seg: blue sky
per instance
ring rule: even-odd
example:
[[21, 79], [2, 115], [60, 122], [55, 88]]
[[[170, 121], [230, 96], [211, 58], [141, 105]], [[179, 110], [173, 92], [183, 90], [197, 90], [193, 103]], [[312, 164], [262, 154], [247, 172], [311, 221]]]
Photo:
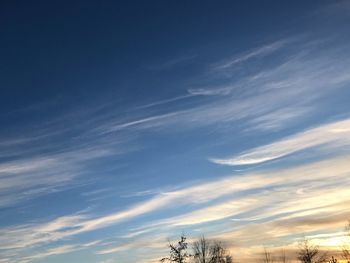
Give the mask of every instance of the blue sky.
[[350, 216], [350, 64], [349, 3], [345, 1], [219, 1], [154, 1], [150, 2], [78, 1], [2, 1], [0, 11], [1, 48], [0, 95], [0, 262], [97, 262], [102, 263], [125, 262], [154, 262], [167, 253], [167, 240], [176, 239], [182, 232], [194, 239], [202, 235], [223, 241], [237, 259], [254, 258], [265, 246], [274, 252], [284, 248], [293, 255], [300, 239], [306, 236], [327, 249], [335, 249], [343, 243], [343, 228]]

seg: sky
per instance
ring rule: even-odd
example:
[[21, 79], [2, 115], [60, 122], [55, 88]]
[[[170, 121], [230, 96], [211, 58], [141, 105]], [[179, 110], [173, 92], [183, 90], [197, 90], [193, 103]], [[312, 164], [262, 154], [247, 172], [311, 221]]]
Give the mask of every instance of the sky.
[[191, 241], [203, 235], [223, 242], [237, 261], [258, 258], [264, 247], [272, 251], [279, 251], [283, 248], [293, 256], [304, 236], [325, 249], [337, 249], [345, 243], [344, 228], [350, 216], [350, 1], [22, 1], [4, 1], [0, 3], [0, 257], [0, 263], [56, 263], [61, 262], [108, 263], [155, 262], [168, 253], [167, 243], [185, 234]]

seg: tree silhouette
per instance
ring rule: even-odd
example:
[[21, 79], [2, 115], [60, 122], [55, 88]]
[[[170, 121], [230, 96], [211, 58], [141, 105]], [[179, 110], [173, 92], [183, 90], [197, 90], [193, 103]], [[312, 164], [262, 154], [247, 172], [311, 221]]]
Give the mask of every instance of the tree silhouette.
[[232, 258], [227, 252], [220, 242], [215, 242], [211, 247], [211, 258], [210, 263], [231, 263], [233, 262]]
[[176, 245], [169, 243], [170, 253], [168, 257], [161, 259], [161, 262], [169, 261], [167, 262], [186, 263], [190, 258], [191, 262], [198, 263], [233, 263], [233, 259], [227, 252], [220, 242], [216, 242], [208, 240], [203, 237], [193, 243], [192, 247], [193, 253], [192, 255], [187, 252], [188, 244], [186, 241], [186, 238], [183, 234], [179, 240]]
[[279, 258], [279, 261], [282, 263], [287, 263], [288, 261], [286, 254], [284, 249], [282, 249], [281, 254]]
[[194, 242], [192, 247], [194, 255], [194, 262], [197, 263], [210, 263], [212, 258], [212, 242], [211, 242], [207, 240], [203, 237], [202, 236], [199, 240]]
[[191, 257], [190, 256], [187, 252], [187, 248], [188, 244], [186, 241], [186, 238], [183, 234], [177, 244], [174, 245], [174, 244], [169, 243], [170, 253], [169, 257], [166, 257], [160, 260], [162, 261], [160, 262], [171, 261], [169, 262], [185, 263], [187, 258]]
[[265, 249], [267, 248], [264, 248], [264, 250], [263, 261], [262, 259], [263, 263], [273, 263], [274, 261], [270, 252]]
[[321, 254], [318, 248], [318, 246], [314, 246], [310, 244], [310, 242], [306, 239], [304, 239], [302, 243], [300, 245], [300, 250], [298, 256], [298, 260], [303, 263], [322, 263], [327, 261], [327, 255], [324, 253]]
[[[188, 244], [184, 235], [182, 235], [177, 243], [169, 243], [170, 252], [168, 257], [165, 257], [160, 260], [163, 263], [167, 261], [169, 262], [182, 263], [234, 263], [232, 258], [224, 247], [221, 242], [206, 239], [204, 236], [192, 243], [192, 253], [188, 253]], [[302, 263], [338, 263], [339, 261], [333, 256], [328, 258], [327, 254], [320, 251], [318, 246], [311, 244], [308, 239], [304, 238], [304, 240], [298, 244], [300, 248], [296, 258]], [[277, 262], [286, 263], [290, 260], [287, 259], [285, 251], [283, 249], [280, 255], [275, 257], [265, 248], [260, 262], [267, 263], [272, 263]], [[345, 243], [343, 249], [343, 256], [347, 263], [350, 263], [350, 253], [347, 245]], [[350, 239], [350, 219], [346, 228], [347, 234]], [[340, 262], [345, 262], [341, 260]]]

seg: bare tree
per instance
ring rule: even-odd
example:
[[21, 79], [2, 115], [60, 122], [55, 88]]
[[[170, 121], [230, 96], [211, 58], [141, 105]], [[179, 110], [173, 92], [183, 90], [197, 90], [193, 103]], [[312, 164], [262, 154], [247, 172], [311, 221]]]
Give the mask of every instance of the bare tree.
[[194, 254], [192, 255], [187, 252], [188, 243], [186, 242], [186, 238], [183, 234], [180, 240], [175, 245], [169, 242], [170, 254], [168, 257], [161, 259], [161, 263], [166, 261], [171, 262], [182, 263], [186, 263], [189, 258], [194, 260], [190, 262], [199, 263], [233, 263], [232, 255], [229, 255], [225, 248], [224, 248], [220, 242], [209, 241], [203, 237], [197, 241], [193, 243], [192, 247]]
[[194, 260], [195, 263], [210, 263], [212, 258], [212, 242], [211, 242], [207, 240], [203, 237], [201, 237], [197, 242], [196, 240], [193, 244]]
[[196, 263], [233, 263], [233, 261], [232, 256], [228, 254], [228, 253], [221, 243], [208, 240], [203, 237], [201, 239], [193, 243], [194, 261]]
[[322, 263], [327, 261], [327, 257], [326, 253], [320, 253], [318, 246], [314, 246], [310, 244], [310, 242], [306, 239], [304, 239], [302, 243], [300, 245], [300, 250], [298, 256], [298, 260], [303, 263]]
[[264, 247], [264, 251], [263, 256], [261, 261], [264, 263], [274, 263], [272, 262], [286, 263], [290, 262], [286, 254], [284, 249], [282, 249], [279, 255], [274, 257], [272, 253], [270, 252], [265, 248]]
[[274, 261], [270, 252], [265, 248], [264, 249], [263, 259], [262, 262], [265, 263], [273, 263]]
[[279, 259], [279, 262], [284, 263], [290, 262], [289, 261], [287, 257], [284, 249], [282, 249]]
[[210, 263], [231, 263], [233, 262], [232, 258], [227, 252], [220, 242], [215, 242], [211, 247], [211, 258]]
[[190, 256], [187, 252], [187, 248], [188, 244], [186, 241], [186, 237], [183, 235], [182, 234], [180, 241], [178, 241], [178, 243], [174, 245], [174, 244], [169, 243], [170, 253], [169, 257], [164, 257], [166, 258], [161, 259], [161, 262], [169, 261], [172, 262], [181, 263], [185, 263], [187, 258], [191, 257]]

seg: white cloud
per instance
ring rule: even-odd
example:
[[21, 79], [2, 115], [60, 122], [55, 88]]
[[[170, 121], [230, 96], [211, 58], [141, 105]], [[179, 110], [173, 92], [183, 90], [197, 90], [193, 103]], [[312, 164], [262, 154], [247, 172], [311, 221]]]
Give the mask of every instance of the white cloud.
[[227, 69], [232, 67], [236, 65], [247, 61], [254, 58], [261, 57], [268, 55], [279, 50], [291, 40], [281, 40], [270, 44], [265, 45], [261, 47], [256, 48], [248, 52], [239, 55], [227, 61], [223, 62], [222, 62], [218, 65], [215, 66], [214, 69], [219, 70]]
[[[243, 213], [258, 220], [265, 220], [272, 216], [277, 216], [282, 220], [292, 222], [297, 219], [306, 218], [321, 213], [345, 211], [348, 207], [350, 196], [347, 190], [350, 185], [349, 177], [350, 171], [348, 155], [334, 159], [300, 166], [299, 167], [259, 173], [250, 173], [243, 176], [233, 176], [210, 182], [195, 185], [174, 191], [165, 192], [125, 210], [110, 214], [93, 218], [87, 214], [79, 214], [61, 217], [51, 221], [35, 224], [9, 227], [1, 229], [0, 246], [9, 251], [13, 249], [21, 250], [50, 243], [76, 235], [108, 227], [145, 214], [188, 204], [193, 204], [197, 208], [187, 213], [182, 213], [180, 208], [178, 216], [147, 224], [141, 229], [135, 229], [139, 234], [148, 235], [143, 230], [147, 228], [155, 228], [160, 236], [164, 228], [174, 227], [173, 228], [218, 221], [229, 217], [245, 219], [239, 216]], [[102, 249], [101, 253], [117, 252], [122, 249], [118, 246], [111, 251]], [[253, 191], [251, 195], [245, 194], [242, 198], [241, 193], [247, 193], [247, 191]], [[273, 235], [284, 234], [281, 229]], [[137, 234], [129, 237], [137, 240]], [[332, 183], [336, 183], [337, 187], [331, 187]], [[305, 191], [297, 191], [303, 186]], [[324, 207], [319, 207], [321, 202]], [[329, 189], [325, 193], [324, 189]], [[289, 197], [294, 194], [294, 198]]]
[[[107, 147], [90, 147], [92, 146], [65, 151], [60, 153], [52, 152], [44, 156], [30, 157], [25, 157], [12, 161], [2, 162], [0, 165], [0, 184], [1, 196], [0, 206], [11, 206], [26, 199], [35, 197], [49, 193], [53, 191], [57, 191], [65, 187], [71, 187], [74, 185], [73, 180], [83, 173], [87, 171], [89, 161], [111, 155], [116, 155], [118, 152]], [[68, 181], [72, 183], [67, 186]]]
[[313, 109], [310, 107], [304, 107], [300, 106], [298, 107], [287, 107], [276, 109], [261, 116], [259, 116], [247, 122], [248, 127], [246, 131], [250, 131], [254, 132], [258, 130], [263, 131], [277, 131], [289, 126], [294, 123], [296, 123], [301, 119], [305, 118], [306, 116], [310, 116]]
[[[132, 110], [132, 113], [128, 112], [128, 118], [121, 118], [119, 113], [112, 110], [104, 121], [96, 122], [95, 128], [91, 129], [90, 133], [106, 136], [114, 133], [119, 136], [123, 133], [141, 135], [144, 130], [172, 132], [174, 126], [180, 126], [182, 130], [193, 129], [206, 126], [215, 126], [219, 124], [223, 131], [235, 129], [240, 133], [253, 130], [270, 131], [282, 130], [287, 127], [294, 126], [308, 117], [317, 115], [321, 106], [318, 102], [328, 95], [340, 91], [350, 80], [347, 70], [350, 64], [349, 59], [340, 55], [347, 51], [347, 47], [339, 45], [326, 54], [322, 52], [324, 41], [313, 41], [305, 39], [292, 38], [274, 42], [247, 53], [231, 60], [218, 63], [216, 71], [205, 71], [202, 76], [196, 76], [199, 81], [191, 83], [192, 88], [188, 88], [188, 93], [171, 98], [154, 102]], [[238, 63], [250, 60], [252, 58], [261, 58], [270, 53], [284, 50], [284, 56], [274, 61], [270, 61], [264, 69], [256, 70], [248, 74], [224, 77], [220, 74]], [[156, 110], [147, 108], [168, 103], [186, 99], [186, 103], [179, 104], [181, 107], [174, 111], [163, 108]], [[219, 78], [219, 84], [210, 84], [216, 82]]]
[[174, 102], [181, 100], [187, 99], [197, 95], [198, 94], [192, 94], [190, 91], [189, 93], [191, 94], [188, 94], [171, 98], [158, 101], [143, 105], [136, 108], [137, 109], [144, 109], [149, 108], [166, 104]]
[[230, 94], [232, 90], [232, 88], [230, 87], [223, 87], [225, 88], [208, 89], [200, 88], [196, 88], [188, 89], [188, 93], [195, 96], [208, 96], [221, 95], [221, 96]]
[[39, 259], [42, 259], [50, 256], [64, 254], [89, 248], [90, 247], [94, 246], [100, 243], [100, 241], [94, 241], [92, 242], [80, 244], [66, 245], [64, 245], [51, 248], [47, 249], [46, 248], [43, 252], [33, 253], [32, 255], [24, 257], [21, 261], [31, 261]]
[[327, 149], [328, 148], [333, 149], [339, 147], [347, 147], [350, 143], [350, 119], [339, 121], [323, 125], [319, 127], [310, 129], [292, 136], [288, 137], [267, 145], [258, 147], [241, 154], [232, 157], [221, 159], [211, 159], [212, 162], [225, 165], [244, 165], [261, 163], [283, 157], [296, 152], [318, 146], [322, 146]]
[[[212, 205], [205, 205], [204, 208], [194, 209], [190, 212], [173, 217], [157, 221], [140, 229], [135, 230], [143, 234], [142, 230], [153, 228], [159, 232], [159, 227], [179, 227], [200, 224], [232, 218], [236, 221], [250, 221], [265, 220], [271, 217], [277, 217], [284, 220], [295, 218], [300, 218], [322, 213], [323, 214], [336, 214], [349, 208], [350, 192], [347, 190], [350, 185], [350, 181], [348, 177], [350, 173], [350, 168], [348, 165], [349, 157], [343, 157], [301, 166], [299, 167], [279, 170], [260, 174], [253, 174], [242, 177], [232, 177], [207, 186], [207, 191], [210, 197], [211, 190], [220, 193], [216, 196], [212, 195], [210, 200], [227, 195], [223, 201], [216, 202]], [[305, 188], [303, 192], [299, 192], [300, 186]], [[231, 197], [228, 193], [233, 193], [237, 196]], [[249, 217], [245, 216], [242, 216], [249, 213]], [[244, 192], [243, 196], [238, 194]]]

